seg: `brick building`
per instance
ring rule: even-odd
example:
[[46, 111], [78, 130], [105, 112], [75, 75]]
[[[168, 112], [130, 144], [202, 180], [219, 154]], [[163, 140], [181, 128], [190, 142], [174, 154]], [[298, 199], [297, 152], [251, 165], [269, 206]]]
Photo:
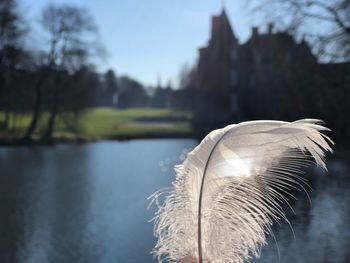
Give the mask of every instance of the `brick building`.
[[195, 107], [196, 115], [195, 122], [204, 133], [210, 129], [222, 126], [226, 124], [249, 119], [260, 119], [264, 118], [275, 119], [283, 118], [287, 120], [295, 118], [298, 112], [309, 113], [305, 103], [316, 91], [313, 84], [317, 73], [317, 60], [312, 54], [309, 47], [305, 41], [296, 42], [294, 38], [286, 32], [273, 32], [273, 27], [271, 23], [265, 33], [260, 33], [257, 27], [253, 27], [251, 36], [244, 44], [239, 44], [224, 9], [219, 16], [212, 16], [211, 27], [211, 35], [207, 46], [199, 49], [199, 57], [196, 70], [197, 74], [195, 88], [197, 100]]
[[207, 46], [199, 49], [198, 73], [199, 77], [199, 84], [198, 88], [205, 91], [209, 91], [214, 89], [218, 92], [226, 92], [232, 89], [235, 84], [234, 79], [234, 72], [237, 68], [237, 63], [238, 41], [235, 36], [225, 11], [224, 8], [220, 15], [212, 17], [211, 26], [211, 37]]
[[[238, 116], [237, 90], [238, 84], [237, 74], [238, 66], [237, 61], [239, 45], [224, 8], [219, 16], [212, 16], [211, 25], [211, 35], [207, 46], [200, 48], [197, 69], [196, 85], [192, 85], [196, 91], [197, 97], [195, 104], [197, 114], [195, 120], [196, 124], [206, 131], [227, 122], [231, 116]], [[206, 129], [203, 128], [205, 125]]]
[[296, 42], [294, 38], [289, 34], [285, 32], [274, 32], [271, 23], [266, 32], [260, 34], [257, 27], [252, 28], [252, 34], [248, 41], [240, 46], [238, 54], [239, 67], [238, 68], [238, 96], [240, 99], [240, 108], [244, 113], [244, 118], [249, 119], [262, 119], [262, 118], [291, 120], [299, 117], [300, 113], [311, 116], [314, 113], [304, 106], [310, 104], [307, 103], [318, 91], [314, 84], [318, 73], [318, 64], [316, 59], [305, 41]]

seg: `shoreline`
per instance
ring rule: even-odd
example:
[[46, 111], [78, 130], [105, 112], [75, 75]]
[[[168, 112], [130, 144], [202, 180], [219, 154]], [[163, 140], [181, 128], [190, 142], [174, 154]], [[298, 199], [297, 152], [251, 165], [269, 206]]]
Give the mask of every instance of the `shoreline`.
[[103, 141], [123, 141], [143, 139], [201, 139], [192, 132], [175, 132], [173, 133], [155, 133], [133, 134], [123, 134], [110, 136], [106, 136], [97, 138], [92, 138], [80, 137], [78, 136], [74, 138], [60, 137], [56, 137], [49, 141], [45, 141], [38, 139], [25, 140], [17, 139], [12, 139], [0, 138], [0, 147], [14, 147], [29, 146], [27, 147], [36, 146], [53, 146], [57, 144], [65, 143], [70, 144], [82, 144]]

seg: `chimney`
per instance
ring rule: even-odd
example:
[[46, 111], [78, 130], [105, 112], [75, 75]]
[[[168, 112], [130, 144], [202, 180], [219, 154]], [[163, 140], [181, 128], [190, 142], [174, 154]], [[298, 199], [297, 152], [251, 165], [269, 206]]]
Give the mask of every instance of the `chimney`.
[[268, 34], [272, 34], [273, 32], [273, 28], [274, 24], [270, 22], [268, 25]]
[[253, 26], [255, 27], [252, 27], [252, 37], [257, 37], [259, 35], [259, 31], [257, 26]]

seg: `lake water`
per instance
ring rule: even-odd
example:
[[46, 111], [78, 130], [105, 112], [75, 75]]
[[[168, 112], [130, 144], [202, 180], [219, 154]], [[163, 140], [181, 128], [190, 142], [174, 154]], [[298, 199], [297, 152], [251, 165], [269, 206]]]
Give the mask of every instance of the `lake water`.
[[[147, 210], [148, 196], [161, 187], [168, 186], [174, 178], [173, 165], [181, 162], [187, 152], [198, 143], [193, 140], [138, 140], [122, 142], [102, 142], [79, 145], [60, 145], [53, 147], [13, 148], [0, 148], [0, 203], [1, 207], [0, 228], [0, 263], [43, 263], [52, 262], [63, 263], [67, 262], [106, 263], [142, 263], [153, 262], [151, 252], [155, 242], [152, 231], [153, 225], [148, 222], [153, 216], [154, 209]], [[331, 176], [317, 176], [312, 182], [314, 190], [310, 195], [312, 202], [311, 207], [305, 194], [301, 194], [298, 201], [293, 204], [297, 215], [288, 214], [294, 230], [295, 238], [288, 224], [283, 224], [274, 230], [276, 241], [271, 239], [268, 246], [263, 248], [261, 259], [252, 261], [257, 263], [290, 262], [334, 262], [338, 263], [350, 262], [350, 198], [349, 159], [344, 158], [328, 162]]]

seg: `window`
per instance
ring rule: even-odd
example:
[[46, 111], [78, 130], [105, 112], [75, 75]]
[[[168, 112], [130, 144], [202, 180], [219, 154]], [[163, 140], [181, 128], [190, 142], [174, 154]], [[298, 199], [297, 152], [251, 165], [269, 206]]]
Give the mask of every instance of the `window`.
[[254, 74], [250, 74], [249, 77], [249, 86], [255, 86], [256, 84], [256, 78]]
[[231, 69], [230, 74], [230, 84], [233, 86], [237, 86], [238, 84], [238, 74], [237, 70]]
[[231, 93], [230, 96], [230, 112], [233, 113], [237, 113], [238, 111], [238, 98], [236, 93]]
[[231, 48], [230, 55], [230, 57], [232, 61], [236, 61], [237, 59], [237, 48]]

